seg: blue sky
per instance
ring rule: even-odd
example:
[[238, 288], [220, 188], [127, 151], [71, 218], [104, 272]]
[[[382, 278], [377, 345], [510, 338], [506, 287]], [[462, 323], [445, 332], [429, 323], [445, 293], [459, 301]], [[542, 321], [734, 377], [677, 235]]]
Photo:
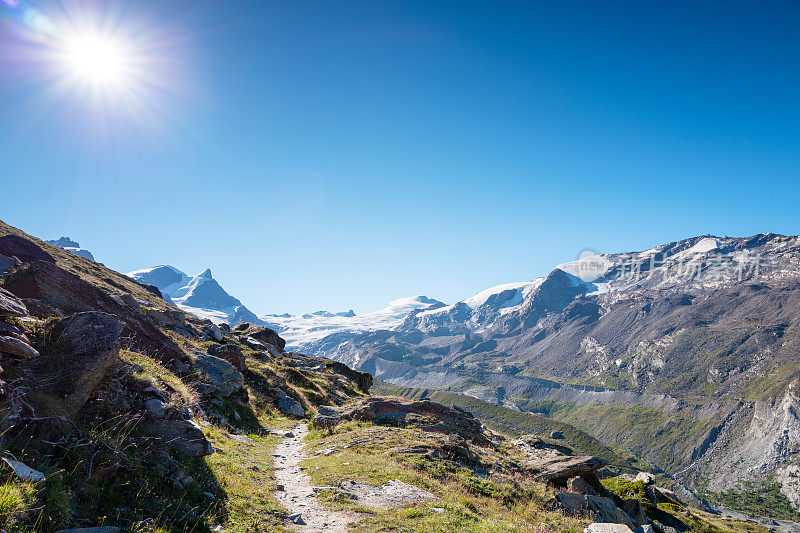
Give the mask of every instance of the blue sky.
[[[606, 252], [636, 250], [698, 234], [800, 233], [797, 203], [800, 191], [800, 6], [792, 2], [414, 2], [194, 1], [82, 2], [81, 18], [103, 21], [112, 16], [118, 27], [151, 44], [160, 83], [136, 105], [105, 95], [102, 105], [84, 92], [57, 93], [50, 67], [34, 60], [37, 43], [23, 43], [14, 0], [0, 2], [0, 171], [0, 219], [43, 238], [71, 235], [110, 267], [123, 271], [169, 263], [193, 274], [210, 266], [219, 282], [256, 312], [305, 312], [319, 309], [371, 311], [398, 297], [422, 293], [451, 303], [491, 285], [534, 278], [589, 248]], [[56, 1], [28, 3], [57, 21], [62, 9]]]

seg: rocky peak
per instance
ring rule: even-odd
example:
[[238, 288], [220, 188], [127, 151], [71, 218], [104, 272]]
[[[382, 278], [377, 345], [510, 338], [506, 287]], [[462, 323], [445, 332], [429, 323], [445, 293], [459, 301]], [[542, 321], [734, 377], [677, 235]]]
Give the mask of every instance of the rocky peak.
[[63, 236], [58, 239], [45, 241], [52, 245], [64, 248], [70, 247], [74, 248], [78, 248], [80, 247], [79, 243], [70, 239], [70, 237]]

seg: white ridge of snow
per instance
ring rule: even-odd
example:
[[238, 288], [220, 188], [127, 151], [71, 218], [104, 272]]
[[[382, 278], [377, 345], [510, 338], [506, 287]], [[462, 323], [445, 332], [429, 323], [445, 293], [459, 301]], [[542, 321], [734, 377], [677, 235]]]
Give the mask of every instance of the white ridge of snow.
[[525, 299], [534, 289], [541, 285], [545, 278], [544, 277], [525, 282], [514, 282], [498, 285], [484, 290], [455, 304], [423, 311], [417, 314], [418, 318], [442, 313], [446, 313], [453, 309], [458, 303], [464, 304], [474, 311], [485, 305], [489, 299], [493, 296], [509, 290], [516, 290], [517, 292], [510, 298], [497, 305], [497, 309], [500, 314], [505, 314], [512, 311], [522, 304]]
[[[508, 290], [517, 289], [522, 289], [528, 287], [532, 282], [513, 282], [495, 286], [480, 292], [471, 297], [468, 298], [462, 301], [471, 308], [475, 309], [486, 303], [487, 300], [492, 296]], [[521, 291], [518, 291], [519, 301], [515, 304], [510, 305], [518, 305], [521, 301]]]
[[288, 347], [296, 347], [317, 341], [331, 334], [344, 331], [353, 332], [360, 332], [390, 329], [399, 326], [408, 315], [415, 310], [424, 309], [442, 303], [419, 294], [419, 296], [400, 298], [390, 302], [386, 308], [376, 311], [360, 315], [348, 316], [343, 313], [336, 313], [293, 315], [266, 315], [259, 317], [271, 327], [275, 328], [286, 341]]

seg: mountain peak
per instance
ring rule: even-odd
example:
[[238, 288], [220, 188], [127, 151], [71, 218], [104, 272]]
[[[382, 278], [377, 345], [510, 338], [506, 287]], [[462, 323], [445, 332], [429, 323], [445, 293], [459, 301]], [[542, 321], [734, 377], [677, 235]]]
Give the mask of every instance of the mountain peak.
[[210, 268], [207, 269], [198, 275], [198, 277], [202, 278], [213, 279], [212, 273]]

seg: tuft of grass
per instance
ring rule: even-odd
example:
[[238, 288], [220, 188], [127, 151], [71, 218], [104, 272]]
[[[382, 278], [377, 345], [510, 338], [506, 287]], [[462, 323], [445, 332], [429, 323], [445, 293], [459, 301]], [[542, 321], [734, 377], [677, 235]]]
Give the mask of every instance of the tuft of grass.
[[31, 510], [35, 503], [35, 489], [33, 485], [29, 483], [20, 483], [8, 482], [0, 486], [0, 527], [10, 529], [19, 527], [21, 519]]

